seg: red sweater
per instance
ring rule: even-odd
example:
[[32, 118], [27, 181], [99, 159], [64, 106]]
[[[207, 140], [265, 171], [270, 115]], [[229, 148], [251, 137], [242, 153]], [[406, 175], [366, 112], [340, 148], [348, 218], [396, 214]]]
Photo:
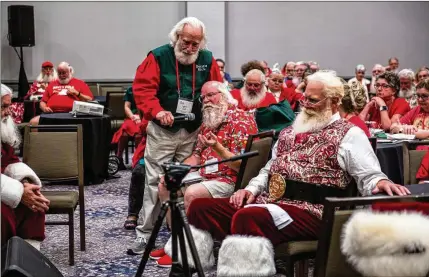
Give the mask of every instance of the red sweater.
[[358, 117], [360, 116], [354, 116], [347, 120], [356, 126], [362, 129], [369, 138], [371, 136], [368, 128], [364, 121], [363, 121]]
[[277, 104], [277, 102], [274, 96], [270, 93], [266, 93], [266, 95], [264, 99], [257, 105], [249, 107], [246, 107], [243, 103], [241, 96], [241, 94], [240, 89], [235, 89], [231, 91], [231, 95], [234, 96], [232, 97], [238, 101], [238, 108], [246, 111], [248, 110], [260, 108], [267, 107], [273, 104]]
[[[147, 57], [137, 69], [133, 85], [134, 98], [138, 109], [144, 112], [144, 117], [149, 120], [156, 117], [159, 112], [164, 110], [161, 106], [159, 100], [156, 95], [159, 88], [160, 78], [160, 68], [153, 54], [149, 54]], [[219, 68], [214, 58], [212, 60], [210, 71], [209, 81], [217, 81], [222, 82], [223, 78], [220, 74]]]
[[79, 92], [84, 95], [89, 96], [93, 99], [93, 95], [87, 84], [83, 81], [79, 79], [72, 78], [67, 85], [63, 85], [57, 80], [50, 82], [44, 93], [41, 101], [45, 102], [54, 112], [68, 112], [72, 111], [73, 103], [75, 100], [79, 101], [79, 97], [74, 95], [59, 95], [59, 93], [64, 94], [63, 90], [66, 90], [70, 88], [73, 88]]

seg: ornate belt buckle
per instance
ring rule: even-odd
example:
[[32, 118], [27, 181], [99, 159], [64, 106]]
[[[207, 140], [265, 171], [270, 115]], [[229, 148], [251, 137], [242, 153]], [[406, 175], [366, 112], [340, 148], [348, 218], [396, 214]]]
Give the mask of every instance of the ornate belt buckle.
[[272, 201], [276, 201], [282, 198], [285, 192], [286, 188], [286, 182], [282, 175], [276, 173], [271, 175], [271, 177], [269, 181], [269, 199]]

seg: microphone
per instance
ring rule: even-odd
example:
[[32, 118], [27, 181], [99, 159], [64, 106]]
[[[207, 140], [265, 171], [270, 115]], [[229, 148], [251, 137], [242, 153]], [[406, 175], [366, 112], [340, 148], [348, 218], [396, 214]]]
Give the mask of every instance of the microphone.
[[195, 120], [195, 114], [193, 113], [188, 113], [190, 114], [186, 114], [175, 116], [174, 118], [174, 122], [188, 121], [192, 121]]

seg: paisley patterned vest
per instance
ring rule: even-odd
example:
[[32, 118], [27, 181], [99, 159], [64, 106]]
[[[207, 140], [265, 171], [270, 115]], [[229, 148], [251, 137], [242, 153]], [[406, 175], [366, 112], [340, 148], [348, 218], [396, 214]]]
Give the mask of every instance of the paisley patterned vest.
[[[295, 135], [292, 126], [285, 129], [280, 133], [277, 151], [277, 157], [273, 162], [270, 171], [271, 174], [277, 173], [282, 175], [285, 179], [296, 180], [307, 183], [318, 184], [325, 186], [341, 188], [345, 189], [351, 180], [351, 176], [341, 168], [338, 162], [337, 156], [340, 144], [346, 134], [353, 125], [345, 120], [341, 119], [330, 124], [318, 132], [312, 133], [304, 133]], [[321, 219], [322, 215], [323, 205], [310, 203], [305, 201], [300, 201], [283, 198], [274, 203], [297, 206], [307, 211]], [[268, 193], [263, 193], [257, 199], [257, 203], [269, 203], [268, 197]]]

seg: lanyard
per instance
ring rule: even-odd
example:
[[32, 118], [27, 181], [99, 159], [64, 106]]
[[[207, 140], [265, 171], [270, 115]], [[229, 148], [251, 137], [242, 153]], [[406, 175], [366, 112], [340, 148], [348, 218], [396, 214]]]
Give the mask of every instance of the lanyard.
[[[176, 58], [176, 75], [177, 91], [179, 95], [179, 99], [180, 97], [180, 86], [179, 73], [178, 62]], [[195, 63], [193, 63], [192, 66], [193, 66], [192, 81], [192, 100], [194, 100], [195, 94]]]

